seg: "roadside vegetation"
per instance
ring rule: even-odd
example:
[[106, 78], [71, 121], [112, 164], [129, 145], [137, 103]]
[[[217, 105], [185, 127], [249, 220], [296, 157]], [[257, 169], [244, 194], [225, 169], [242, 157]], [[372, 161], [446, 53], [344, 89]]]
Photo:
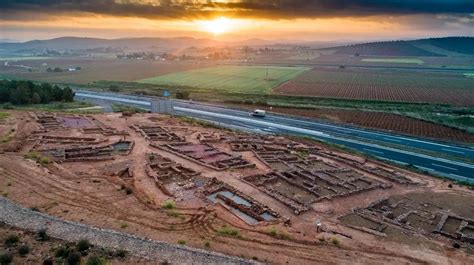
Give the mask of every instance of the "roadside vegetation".
[[60, 101], [67, 102], [72, 102], [74, 98], [74, 93], [71, 88], [67, 86], [63, 88], [56, 85], [52, 85], [47, 83], [37, 84], [30, 81], [2, 80], [0, 83], [0, 103], [10, 103], [14, 105], [43, 104]]

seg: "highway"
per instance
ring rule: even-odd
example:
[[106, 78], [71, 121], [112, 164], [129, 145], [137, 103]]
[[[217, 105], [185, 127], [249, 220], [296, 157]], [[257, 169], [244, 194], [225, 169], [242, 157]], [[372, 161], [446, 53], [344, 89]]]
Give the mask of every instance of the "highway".
[[[257, 118], [249, 116], [248, 112], [192, 102], [172, 100], [172, 113], [196, 118], [212, 122], [221, 125], [251, 132], [296, 135], [310, 137], [330, 143], [336, 144], [383, 159], [398, 163], [415, 166], [421, 169], [445, 176], [457, 180], [474, 182], [474, 164], [462, 162], [426, 154], [426, 152], [433, 153], [438, 153], [466, 158], [474, 160], [474, 146], [461, 146], [406, 136], [317, 121], [308, 119], [269, 114], [264, 118]], [[81, 100], [111, 102], [135, 106], [157, 112], [154, 108], [160, 100], [155, 98], [140, 96], [132, 96], [109, 93], [104, 93], [76, 91], [76, 98]]]

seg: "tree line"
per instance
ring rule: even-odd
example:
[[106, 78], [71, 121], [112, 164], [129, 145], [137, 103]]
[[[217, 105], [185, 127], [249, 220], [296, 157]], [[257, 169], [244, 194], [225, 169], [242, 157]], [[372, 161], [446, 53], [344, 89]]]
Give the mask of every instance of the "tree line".
[[4, 80], [0, 80], [0, 103], [9, 103], [17, 105], [47, 103], [61, 101], [72, 102], [75, 94], [70, 87], [66, 86], [64, 88], [46, 83], [39, 84], [29, 81]]

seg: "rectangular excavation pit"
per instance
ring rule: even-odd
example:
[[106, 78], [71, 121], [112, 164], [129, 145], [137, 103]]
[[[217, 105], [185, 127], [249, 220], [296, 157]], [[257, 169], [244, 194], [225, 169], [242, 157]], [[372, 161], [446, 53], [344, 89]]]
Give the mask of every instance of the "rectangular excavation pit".
[[108, 145], [98, 146], [88, 146], [82, 147], [78, 146], [60, 147], [51, 149], [39, 150], [42, 153], [52, 157], [55, 161], [60, 162], [68, 162], [91, 161], [98, 161], [112, 159], [114, 155], [128, 155], [131, 151], [133, 149], [134, 143], [133, 141], [119, 141]]
[[138, 132], [148, 141], [155, 142], [153, 141], [162, 142], [184, 142], [184, 138], [180, 137], [174, 133], [169, 131], [166, 129], [162, 127], [154, 125], [134, 125], [130, 127], [132, 128]]
[[[345, 196], [377, 188], [386, 188], [385, 184], [361, 175], [359, 179], [354, 176], [360, 176], [354, 174], [350, 181], [352, 182], [347, 182], [329, 173], [304, 170], [289, 170], [281, 172], [273, 172], [262, 175], [247, 176], [242, 179], [246, 181], [267, 193], [275, 197], [297, 212], [304, 208], [307, 209], [313, 203], [325, 199], [331, 199], [336, 197]], [[354, 185], [358, 181], [365, 184]]]
[[218, 203], [249, 225], [257, 225], [263, 222], [268, 223], [273, 223], [279, 220], [280, 216], [278, 213], [264, 205], [254, 200], [250, 197], [242, 193], [229, 185], [217, 180], [214, 178], [207, 182], [202, 191], [206, 199], [214, 203]]
[[187, 190], [202, 186], [202, 181], [199, 177], [200, 173], [185, 167], [180, 164], [175, 162], [170, 159], [157, 154], [147, 154], [147, 166], [146, 173], [155, 180], [155, 185], [167, 195], [170, 196], [176, 196], [178, 191]]
[[180, 143], [171, 143], [173, 144], [159, 145], [151, 145], [161, 149], [175, 154], [195, 162], [202, 165], [209, 167], [216, 170], [220, 170], [233, 169], [255, 167], [255, 165], [243, 159], [239, 156], [235, 156], [221, 151], [208, 144]]

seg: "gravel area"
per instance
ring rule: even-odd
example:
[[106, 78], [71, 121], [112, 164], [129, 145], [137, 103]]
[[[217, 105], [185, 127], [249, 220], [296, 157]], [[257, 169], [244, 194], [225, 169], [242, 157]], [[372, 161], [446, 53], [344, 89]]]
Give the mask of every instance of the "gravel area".
[[0, 195], [0, 221], [12, 226], [32, 231], [37, 231], [41, 229], [47, 229], [49, 236], [71, 242], [76, 242], [82, 239], [87, 239], [93, 244], [100, 247], [119, 249], [125, 249], [132, 255], [152, 260], [162, 261], [165, 260], [178, 264], [257, 264], [257, 262], [245, 260], [240, 258], [228, 256], [219, 253], [196, 249], [189, 247], [171, 244], [164, 242], [142, 238], [135, 236], [106, 229], [103, 229], [74, 222], [66, 221], [38, 212], [23, 207]]

